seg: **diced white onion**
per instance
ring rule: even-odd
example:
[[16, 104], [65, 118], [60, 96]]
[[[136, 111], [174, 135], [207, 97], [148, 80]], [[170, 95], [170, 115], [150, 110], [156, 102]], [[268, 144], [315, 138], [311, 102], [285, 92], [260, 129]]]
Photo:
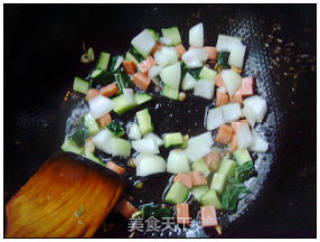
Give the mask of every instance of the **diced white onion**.
[[189, 172], [190, 170], [190, 168], [188, 158], [184, 151], [180, 149], [176, 149], [170, 151], [167, 161], [167, 172], [172, 173], [178, 173]]
[[200, 79], [202, 80], [198, 80], [196, 83], [193, 94], [196, 96], [199, 96], [210, 100], [211, 99], [213, 98], [214, 88], [214, 83], [212, 80]]
[[178, 62], [178, 56], [176, 50], [172, 47], [165, 47], [165, 46], [160, 49], [162, 50], [157, 51], [154, 55], [155, 60], [158, 64], [160, 67], [164, 67], [168, 65], [173, 64], [177, 62]]
[[159, 149], [158, 145], [154, 139], [150, 138], [142, 138], [144, 139], [136, 140], [132, 141], [132, 145], [133, 149], [134, 149], [138, 152], [148, 154], [157, 154], [159, 153]]
[[246, 148], [251, 146], [253, 144], [253, 140], [252, 133], [250, 129], [248, 124], [246, 123], [242, 123], [244, 124], [240, 125], [238, 129], [236, 134], [237, 138], [237, 144], [240, 149]]
[[268, 149], [268, 144], [254, 129], [252, 133], [253, 137], [253, 144], [248, 148], [252, 151], [257, 152], [266, 152]]
[[247, 105], [248, 106], [244, 106], [243, 110], [242, 108], [242, 113], [246, 119], [247, 119], [251, 126], [253, 128], [255, 124], [256, 118], [255, 114], [252, 110], [251, 107]]
[[155, 45], [156, 42], [155, 41], [148, 30], [146, 29], [144, 30], [132, 39], [131, 43], [139, 53], [143, 55], [145, 57], [147, 57]]
[[92, 138], [92, 140], [96, 148], [105, 152], [105, 153], [112, 154], [112, 140], [113, 134], [108, 129], [104, 129], [101, 131]]
[[244, 107], [248, 106], [249, 107], [250, 107], [255, 116], [257, 122], [262, 122], [262, 121], [264, 118], [267, 111], [267, 107], [266, 100], [261, 97], [262, 96], [255, 95], [250, 97], [249, 97], [244, 100]]
[[142, 135], [141, 134], [140, 128], [139, 128], [138, 124], [134, 123], [131, 123], [129, 126], [128, 137], [133, 140], [136, 140], [141, 139]]
[[192, 48], [187, 51], [182, 55], [182, 59], [189, 68], [195, 68], [203, 66], [204, 62], [208, 59], [208, 55], [206, 51], [202, 48]]
[[229, 95], [234, 95], [236, 91], [240, 88], [242, 83], [242, 79], [240, 75], [234, 71], [230, 69], [226, 69], [228, 70], [224, 70], [221, 72], [222, 76], [223, 79], [226, 86], [227, 92], [228, 90]]
[[213, 130], [217, 128], [225, 122], [223, 116], [222, 110], [221, 107], [217, 107], [209, 110], [207, 116], [207, 130]]
[[143, 137], [146, 138], [150, 138], [154, 140], [157, 144], [158, 146], [162, 146], [163, 145], [163, 141], [159, 136], [154, 133], [153, 134], [152, 132], [147, 134]]
[[189, 90], [195, 89], [194, 88], [197, 82], [190, 73], [187, 72], [184, 77], [183, 81], [182, 82], [182, 88], [184, 91]]
[[162, 81], [167, 84], [170, 88], [175, 89], [175, 90], [179, 88], [180, 81], [181, 77], [181, 66], [179, 62], [176, 63], [169, 66], [168, 66], [161, 70], [160, 75]]
[[101, 95], [99, 95], [94, 98], [90, 100], [89, 101], [89, 107], [91, 114], [94, 119], [96, 119], [101, 117], [112, 110], [114, 105], [111, 99], [108, 98]]
[[232, 42], [231, 49], [228, 61], [229, 65], [239, 67], [237, 68], [242, 68], [243, 66], [245, 54], [246, 48], [246, 46], [241, 43], [237, 42], [233, 43]]
[[170, 46], [172, 43], [171, 39], [164, 37], [160, 37], [160, 41], [162, 44]]
[[157, 65], [153, 65], [155, 66], [152, 66], [148, 72], [148, 77], [151, 79], [156, 76], [159, 75], [160, 71], [161, 71], [161, 67]]
[[238, 120], [241, 116], [241, 107], [239, 103], [228, 103], [228, 104], [221, 106], [223, 117], [224, 121], [227, 123], [232, 122]]
[[139, 176], [146, 176], [158, 173], [165, 172], [166, 170], [166, 164], [165, 160], [161, 157], [157, 155], [143, 154], [141, 154], [141, 155], [138, 162], [136, 164], [137, 166], [136, 171], [136, 175]]
[[228, 35], [223, 35], [219, 34], [217, 39], [216, 48], [218, 52], [221, 51], [231, 51], [231, 47], [232, 47], [234, 43], [241, 43], [241, 39], [237, 37], [227, 36]]
[[199, 47], [203, 47], [204, 43], [204, 35], [203, 24], [201, 23], [198, 24], [192, 27], [189, 31], [189, 44], [190, 46]]
[[212, 137], [211, 132], [207, 132], [200, 135], [190, 138], [188, 142], [188, 146], [185, 150], [189, 160], [194, 161], [195, 161], [203, 157], [211, 151], [211, 146], [213, 145], [213, 141]]

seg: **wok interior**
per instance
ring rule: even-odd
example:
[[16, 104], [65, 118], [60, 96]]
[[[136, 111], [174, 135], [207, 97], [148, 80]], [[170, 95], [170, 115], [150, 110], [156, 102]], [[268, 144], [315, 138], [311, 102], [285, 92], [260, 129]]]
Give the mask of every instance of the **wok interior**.
[[[257, 92], [266, 96], [270, 113], [261, 128], [271, 144], [271, 153], [257, 157], [259, 178], [256, 182], [257, 193], [249, 203], [248, 210], [231, 223], [230, 227], [222, 235], [226, 237], [315, 237], [315, 85], [315, 74], [312, 70], [312, 58], [315, 54], [315, 5], [138, 5], [106, 5], [102, 6], [60, 5], [5, 5], [5, 12], [5, 168], [5, 202], [9, 199], [40, 166], [45, 159], [59, 148], [64, 136], [65, 119], [70, 115], [72, 106], [63, 102], [66, 90], [70, 89], [74, 74], [85, 75], [89, 68], [80, 64], [81, 42], [84, 41], [94, 48], [97, 53], [101, 50], [107, 50], [114, 54], [121, 53], [127, 50], [130, 38], [147, 25], [156, 29], [166, 26], [176, 25], [180, 27], [183, 41], [187, 40], [188, 29], [197, 22], [202, 21], [206, 27], [205, 32], [206, 42], [215, 44], [217, 35], [221, 33], [241, 36], [248, 47], [248, 54], [243, 75], [253, 75], [260, 72], [257, 82]], [[126, 237], [127, 222], [122, 220], [115, 215], [113, 220], [117, 226], [107, 235], [115, 237]], [[99, 237], [106, 237], [102, 230], [95, 235]], [[280, 58], [279, 66], [275, 65], [276, 57]], [[305, 54], [310, 56], [307, 58], [298, 57]], [[291, 58], [288, 62], [286, 56]]]

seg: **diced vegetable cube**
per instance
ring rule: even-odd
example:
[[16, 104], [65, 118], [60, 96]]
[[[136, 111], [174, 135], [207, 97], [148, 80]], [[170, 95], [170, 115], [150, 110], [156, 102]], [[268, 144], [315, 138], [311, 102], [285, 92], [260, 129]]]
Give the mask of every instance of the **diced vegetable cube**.
[[235, 169], [237, 165], [236, 162], [230, 159], [224, 158], [221, 162], [219, 168], [217, 172], [221, 174], [226, 176], [228, 178], [234, 176], [235, 173]]
[[148, 133], [153, 131], [154, 128], [152, 123], [150, 114], [148, 109], [147, 108], [137, 112], [136, 115], [140, 129], [142, 135], [144, 135]]
[[192, 170], [195, 171], [200, 171], [205, 175], [203, 176], [208, 177], [210, 175], [210, 171], [205, 162], [203, 159], [200, 159], [192, 163]]
[[167, 193], [164, 200], [169, 203], [173, 204], [177, 204], [184, 203], [184, 202], [188, 197], [190, 189], [184, 185], [177, 181], [172, 184]]
[[222, 207], [219, 199], [215, 191], [211, 189], [210, 188], [207, 192], [200, 197], [200, 203], [203, 205], [215, 205], [213, 206], [217, 209], [221, 209]]
[[222, 174], [218, 173], [215, 173], [212, 180], [210, 188], [214, 190], [219, 194], [221, 195], [223, 192], [226, 185], [226, 176]]

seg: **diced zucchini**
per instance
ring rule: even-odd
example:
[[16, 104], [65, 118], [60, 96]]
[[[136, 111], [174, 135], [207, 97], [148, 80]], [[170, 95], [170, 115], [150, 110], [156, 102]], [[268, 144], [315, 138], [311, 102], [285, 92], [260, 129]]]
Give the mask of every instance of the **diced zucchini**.
[[91, 79], [100, 81], [101, 82], [106, 83], [104, 84], [111, 83], [114, 79], [114, 75], [110, 72], [106, 70], [97, 69], [93, 71], [90, 76], [91, 78]]
[[100, 54], [97, 64], [96, 69], [106, 70], [107, 69], [110, 57], [110, 53], [104, 52], [100, 52]]
[[183, 141], [183, 144], [181, 146], [182, 149], [186, 149], [188, 145], [189, 135], [187, 134], [182, 137]]
[[215, 173], [213, 176], [213, 177], [210, 188], [214, 190], [220, 195], [222, 194], [225, 188], [226, 184], [226, 176], [219, 173]]
[[255, 170], [254, 166], [253, 161], [249, 161], [240, 166], [236, 167], [235, 173], [235, 177], [238, 181], [242, 182], [250, 178], [254, 174]]
[[214, 205], [216, 209], [221, 209], [221, 203], [215, 191], [211, 189], [210, 188], [207, 192], [200, 197], [200, 203], [203, 205]]
[[206, 162], [202, 159], [200, 159], [192, 163], [192, 167], [191, 165], [193, 171], [201, 171], [204, 175], [206, 177], [210, 175], [210, 171], [206, 164]]
[[252, 160], [251, 156], [250, 155], [250, 154], [246, 148], [242, 148], [244, 149], [239, 149], [234, 152], [233, 155], [236, 160], [240, 166], [241, 165], [242, 165], [247, 162]]
[[124, 59], [123, 56], [119, 55], [117, 56], [113, 56], [111, 59], [111, 69], [110, 67], [111, 72], [116, 72], [120, 67]]
[[135, 98], [137, 105], [139, 105], [149, 101], [152, 100], [152, 96], [146, 93], [135, 93]]
[[120, 138], [112, 138], [112, 142], [111, 140], [112, 146], [112, 156], [120, 156], [124, 158], [128, 158], [130, 156], [131, 152], [131, 146], [130, 142], [124, 139]]
[[115, 81], [117, 84], [119, 91], [119, 93], [123, 93], [123, 89], [126, 88], [130, 87], [131, 83], [132, 83], [130, 78], [128, 74], [124, 73], [116, 73], [114, 76]]
[[155, 33], [155, 30], [151, 29], [147, 29], [149, 33], [150, 33], [152, 37], [156, 42], [159, 41], [159, 35], [156, 31]]
[[89, 82], [82, 79], [78, 77], [75, 77], [74, 79], [73, 90], [83, 94], [86, 94], [90, 87], [90, 83]]
[[164, 96], [168, 97], [169, 99], [178, 100], [179, 92], [179, 90], [177, 89], [170, 88], [168, 85], [164, 84], [161, 91], [161, 95]]
[[217, 172], [221, 174], [226, 176], [226, 178], [228, 178], [234, 176], [235, 172], [235, 167], [236, 169], [237, 163], [231, 159], [223, 158], [220, 164]]
[[200, 197], [207, 192], [209, 188], [208, 187], [207, 185], [202, 185], [204, 186], [199, 186], [193, 187], [191, 191], [193, 195], [196, 199], [198, 202], [200, 198]]
[[95, 120], [90, 113], [89, 113], [84, 116], [84, 125], [87, 127], [88, 131], [88, 135], [91, 136], [92, 136], [98, 133], [100, 130], [99, 126]]
[[84, 150], [84, 147], [78, 147], [76, 143], [68, 138], [67, 137], [61, 147], [62, 150], [66, 152], [70, 152], [75, 153], [80, 155], [83, 154]]
[[185, 202], [188, 197], [190, 189], [184, 185], [177, 181], [173, 183], [169, 189], [164, 199], [164, 201], [172, 204], [179, 204]]
[[229, 63], [228, 65], [228, 61], [230, 53], [229, 51], [218, 51], [217, 64], [217, 70], [220, 71], [224, 69], [226, 69], [230, 68]]
[[217, 72], [215, 70], [211, 69], [206, 66], [204, 66], [201, 70], [199, 76], [200, 79], [214, 80], [217, 74]]
[[172, 146], [176, 146], [181, 145], [183, 144], [183, 140], [182, 135], [180, 132], [173, 132], [175, 133], [171, 133], [165, 134], [165, 136], [163, 138], [165, 148], [168, 148]]
[[136, 114], [138, 122], [140, 129], [142, 135], [144, 135], [148, 133], [153, 131], [154, 128], [152, 123], [150, 114], [148, 109], [147, 108], [137, 112]]
[[136, 103], [134, 102], [129, 102], [125, 95], [123, 94], [120, 95], [113, 98], [112, 99], [112, 100], [114, 104], [113, 110], [118, 114], [120, 115], [132, 108], [136, 107]]
[[105, 164], [97, 157], [92, 153], [89, 153], [85, 155], [86, 158], [99, 164], [103, 166], [105, 166]]
[[163, 37], [170, 39], [173, 46], [179, 45], [181, 42], [181, 38], [179, 30], [175, 25], [174, 27], [166, 28], [162, 28], [161, 30]]
[[133, 54], [128, 51], [128, 52], [126, 53], [125, 60], [132, 61], [136, 64], [137, 67], [139, 64], [139, 62]]

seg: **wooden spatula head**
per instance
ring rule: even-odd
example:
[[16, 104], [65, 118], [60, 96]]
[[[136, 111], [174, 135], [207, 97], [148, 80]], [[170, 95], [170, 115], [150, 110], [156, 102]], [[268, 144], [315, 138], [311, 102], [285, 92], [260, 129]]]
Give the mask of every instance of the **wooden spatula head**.
[[5, 207], [7, 222], [5, 237], [91, 237], [99, 227], [102, 222], [112, 209], [119, 197], [124, 187], [122, 180], [118, 175], [95, 163], [69, 153], [62, 153], [48, 159], [42, 166], [28, 181], [11, 199]]

